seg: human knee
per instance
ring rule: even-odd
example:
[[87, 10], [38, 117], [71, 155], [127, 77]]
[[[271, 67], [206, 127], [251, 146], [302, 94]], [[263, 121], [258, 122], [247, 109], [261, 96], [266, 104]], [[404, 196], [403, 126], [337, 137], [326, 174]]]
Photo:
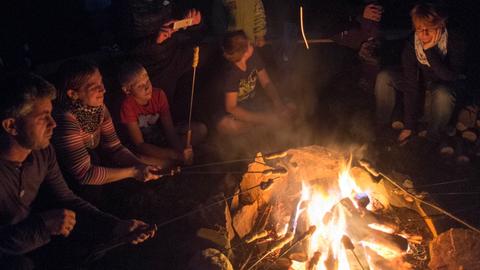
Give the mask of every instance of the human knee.
[[382, 97], [389, 94], [393, 94], [394, 93], [393, 84], [393, 73], [387, 70], [383, 70], [377, 75], [375, 85], [375, 94], [377, 98]]
[[243, 133], [245, 128], [240, 122], [229, 116], [225, 116], [218, 122], [216, 126], [217, 130], [220, 134], [227, 135], [237, 135]]
[[451, 113], [454, 107], [455, 103], [455, 99], [452, 93], [448, 89], [444, 88], [439, 88], [432, 93], [432, 108], [434, 112], [434, 113], [447, 114]]
[[192, 123], [192, 132], [194, 136], [194, 140], [196, 144], [197, 143], [203, 141], [206, 137], [208, 133], [208, 131], [207, 127], [204, 123], [198, 122], [194, 122], [196, 123]]

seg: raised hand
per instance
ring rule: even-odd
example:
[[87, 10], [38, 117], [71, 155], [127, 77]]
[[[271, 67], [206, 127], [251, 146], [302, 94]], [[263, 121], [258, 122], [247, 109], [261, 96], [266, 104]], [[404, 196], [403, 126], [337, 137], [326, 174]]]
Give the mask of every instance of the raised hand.
[[56, 209], [54, 210], [47, 211], [39, 214], [43, 220], [46, 228], [50, 235], [61, 235], [67, 238], [75, 226], [76, 222], [76, 215], [73, 211], [66, 209]]
[[162, 43], [166, 40], [170, 38], [174, 32], [176, 32], [172, 27], [172, 26], [175, 21], [172, 20], [164, 24], [160, 30], [157, 35], [156, 42], [157, 44], [161, 44]]
[[363, 12], [363, 18], [377, 22], [378, 22], [381, 20], [383, 11], [383, 7], [374, 3], [366, 5]]
[[192, 19], [192, 25], [195, 25], [200, 24], [201, 20], [201, 15], [200, 11], [194, 10], [196, 9], [192, 9], [190, 10], [189, 10], [184, 18], [185, 19]]

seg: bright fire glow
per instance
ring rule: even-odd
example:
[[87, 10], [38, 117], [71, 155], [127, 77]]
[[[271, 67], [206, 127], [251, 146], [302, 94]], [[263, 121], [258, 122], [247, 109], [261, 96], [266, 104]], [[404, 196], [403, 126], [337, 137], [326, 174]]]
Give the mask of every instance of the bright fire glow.
[[[368, 192], [360, 189], [350, 174], [349, 168], [350, 163], [340, 172], [338, 180], [338, 185], [327, 189], [315, 186], [309, 186], [305, 183], [302, 184], [302, 194], [296, 209], [295, 217], [293, 227], [293, 232], [302, 227], [299, 223], [299, 218], [303, 217], [307, 222], [304, 226], [315, 225], [317, 229], [308, 241], [308, 257], [311, 258], [314, 252], [320, 252], [321, 256], [317, 265], [313, 268], [309, 267], [307, 262], [293, 262], [292, 269], [299, 270], [313, 269], [318, 270], [327, 270], [326, 262], [334, 266], [335, 269], [342, 270], [350, 270], [355, 264], [355, 269], [360, 269], [358, 262], [354, 259], [352, 251], [346, 249], [343, 245], [341, 240], [344, 235], [357, 240], [352, 243], [357, 247], [353, 250], [357, 255], [361, 253], [363, 267], [366, 269], [373, 269], [369, 258], [364, 253], [365, 248], [368, 248], [380, 256], [386, 259], [395, 258], [401, 256], [401, 252], [378, 243], [363, 241], [354, 235], [348, 235], [352, 232], [346, 227], [351, 225], [352, 214], [341, 205], [341, 200], [350, 199], [353, 206], [358, 207], [354, 199], [356, 194]], [[379, 228], [371, 228], [365, 224], [365, 231]], [[353, 230], [357, 231], [358, 227]]]

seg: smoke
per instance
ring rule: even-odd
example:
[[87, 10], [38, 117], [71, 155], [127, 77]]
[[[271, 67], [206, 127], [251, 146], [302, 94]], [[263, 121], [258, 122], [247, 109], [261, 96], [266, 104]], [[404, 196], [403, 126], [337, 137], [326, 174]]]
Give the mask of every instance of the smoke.
[[[293, 52], [286, 62], [282, 57], [283, 51], [279, 44], [275, 43], [266, 49], [256, 49], [264, 59], [271, 79], [278, 89], [283, 100], [295, 104], [296, 108], [296, 114], [294, 119], [280, 128], [263, 129], [258, 127], [253, 128], [248, 133], [226, 139], [221, 137], [221, 158], [228, 159], [234, 157], [249, 157], [260, 151], [265, 152], [276, 151], [315, 144], [341, 150], [363, 149], [374, 137], [372, 125], [372, 113], [374, 108], [373, 95], [362, 91], [358, 86], [360, 70], [355, 52], [333, 43], [314, 44], [309, 51], [300, 43], [296, 43]], [[257, 96], [263, 93], [262, 89], [257, 89]], [[269, 104], [269, 100], [265, 99], [265, 109]]]

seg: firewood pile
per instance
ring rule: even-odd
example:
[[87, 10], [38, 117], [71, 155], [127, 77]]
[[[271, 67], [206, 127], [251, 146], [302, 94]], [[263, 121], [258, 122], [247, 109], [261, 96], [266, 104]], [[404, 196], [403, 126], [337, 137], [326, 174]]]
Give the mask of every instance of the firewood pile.
[[[443, 241], [438, 239], [434, 224], [428, 217], [433, 214], [429, 208], [424, 208], [410, 196], [415, 192], [412, 181], [399, 182], [409, 193], [404, 192], [390, 183], [372, 175], [354, 162], [348, 163], [349, 155], [317, 146], [311, 146], [303, 148], [291, 149], [283, 153], [264, 155], [259, 153], [248, 167], [240, 182], [234, 195], [214, 209], [201, 214], [207, 225], [197, 231], [197, 237], [211, 242], [211, 248], [199, 252], [190, 263], [192, 270], [205, 261], [217, 261], [221, 253], [223, 260], [227, 258], [226, 268], [216, 267], [202, 269], [363, 269], [426, 269], [429, 262], [433, 243]], [[342, 180], [345, 172], [354, 180], [350, 182]], [[351, 183], [355, 186], [346, 192], [345, 185]], [[207, 254], [216, 254], [210, 259]], [[423, 197], [427, 194], [416, 194]], [[325, 198], [319, 202], [317, 198]], [[316, 212], [318, 217], [314, 218]]]

